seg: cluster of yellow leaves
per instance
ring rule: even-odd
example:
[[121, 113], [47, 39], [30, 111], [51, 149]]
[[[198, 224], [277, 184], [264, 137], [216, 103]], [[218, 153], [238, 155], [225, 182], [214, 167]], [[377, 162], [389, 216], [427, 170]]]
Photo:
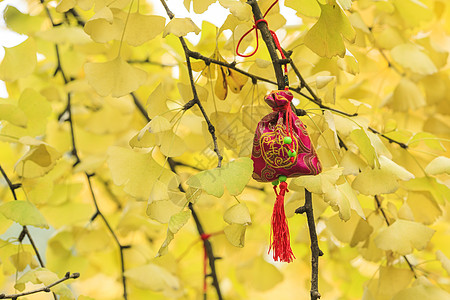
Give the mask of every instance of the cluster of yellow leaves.
[[[3, 15], [8, 29], [27, 36], [18, 46], [7, 48], [0, 64], [0, 80], [4, 80], [9, 97], [0, 101], [0, 164], [13, 183], [20, 183], [15, 202], [5, 183], [1, 188], [0, 219], [0, 283], [6, 291], [13, 280], [17, 291], [25, 291], [35, 285], [50, 284], [70, 270], [80, 272], [82, 277], [69, 286], [62, 284], [51, 289], [63, 299], [119, 299], [123, 293], [122, 274], [126, 279], [130, 299], [196, 299], [203, 296], [203, 248], [196, 223], [199, 219], [215, 251], [217, 272], [224, 299], [285, 299], [309, 297], [309, 234], [305, 219], [293, 213], [304, 202], [304, 189], [311, 190], [320, 245], [327, 259], [320, 259], [320, 291], [324, 298], [378, 300], [449, 299], [450, 250], [449, 237], [450, 164], [448, 148], [450, 111], [450, 75], [448, 69], [450, 4], [442, 0], [285, 0], [285, 5], [293, 9], [303, 23], [288, 27], [277, 3], [265, 18], [285, 49], [294, 51], [291, 56], [307, 83], [325, 105], [353, 116], [323, 111], [301, 94], [295, 94], [297, 107], [308, 111], [303, 118], [325, 171], [316, 176], [304, 176], [290, 180], [286, 206], [296, 261], [291, 265], [276, 265], [267, 254], [271, 211], [275, 197], [271, 185], [252, 181], [251, 151], [256, 123], [270, 111], [262, 98], [277, 86], [252, 80], [234, 68], [274, 81], [274, 73], [266, 47], [261, 46], [252, 59], [235, 58], [236, 43], [253, 25], [252, 10], [245, 1], [219, 0], [217, 4], [230, 11], [220, 28], [205, 21], [200, 28], [190, 19], [155, 14], [149, 3], [127, 0], [62, 0], [57, 3], [29, 3], [28, 14], [8, 5]], [[214, 61], [191, 60], [196, 90], [202, 109], [195, 105], [186, 111], [182, 107], [194, 98], [179, 37], [202, 34], [197, 44], [185, 39], [187, 46]], [[18, 244], [15, 230], [26, 224], [36, 239], [45, 243], [46, 268], [40, 268], [30, 244]], [[212, 0], [184, 0], [184, 6], [199, 14], [206, 12]], [[205, 114], [214, 126], [219, 149], [225, 160], [219, 169]], [[247, 54], [255, 45], [254, 32], [243, 39], [239, 51]], [[117, 241], [123, 245], [125, 273], [121, 272]], [[304, 86], [292, 71], [288, 73], [291, 86]], [[274, 1], [260, 0], [259, 5], [264, 13]], [[95, 213], [98, 206], [115, 236]], [[51, 26], [44, 4], [58, 26]], [[208, 287], [208, 297], [215, 298], [215, 289]], [[74, 146], [81, 161], [75, 165]]]

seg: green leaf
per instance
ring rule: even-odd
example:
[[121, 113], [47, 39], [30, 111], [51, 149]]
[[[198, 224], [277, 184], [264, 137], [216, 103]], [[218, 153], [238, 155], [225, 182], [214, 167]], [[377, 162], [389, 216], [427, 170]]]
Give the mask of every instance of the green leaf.
[[250, 225], [251, 223], [250, 213], [247, 207], [244, 203], [238, 203], [227, 209], [223, 217], [225, 222], [226, 222], [231, 225], [232, 224]]
[[343, 37], [350, 41], [353, 41], [355, 37], [355, 32], [348, 19], [338, 4], [334, 1], [328, 1], [326, 5], [319, 4], [321, 9], [321, 14], [317, 22], [308, 32], [305, 37], [305, 45], [309, 47], [313, 51], [320, 56], [330, 58], [336, 55], [344, 58], [346, 50], [342, 37]]
[[188, 179], [187, 184], [195, 188], [200, 188], [209, 194], [219, 198], [224, 194], [225, 186], [230, 195], [238, 195], [242, 192], [249, 180], [253, 172], [253, 161], [249, 158], [239, 158], [222, 166], [223, 167], [200, 172]]
[[12, 201], [0, 204], [0, 211], [5, 217], [14, 221], [22, 225], [29, 225], [41, 228], [49, 228], [49, 227], [45, 219], [38, 209], [30, 202], [26, 201]]
[[413, 249], [422, 250], [426, 247], [435, 232], [436, 231], [420, 223], [399, 219], [395, 223], [384, 229], [376, 236], [374, 240], [377, 247], [383, 250], [390, 250], [396, 252], [401, 255], [406, 255], [412, 253]]

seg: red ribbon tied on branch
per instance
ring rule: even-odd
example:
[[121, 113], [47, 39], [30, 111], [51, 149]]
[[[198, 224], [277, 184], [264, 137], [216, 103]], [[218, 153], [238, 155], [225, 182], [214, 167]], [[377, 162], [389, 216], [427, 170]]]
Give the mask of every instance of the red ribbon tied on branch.
[[[262, 19], [256, 20], [254, 16], [254, 24], [251, 29], [248, 30], [239, 40], [236, 47], [236, 54], [241, 57], [250, 57], [254, 55], [257, 51], [259, 47], [258, 24], [262, 22], [267, 24], [268, 27], [268, 22], [264, 19], [269, 12], [278, 2], [278, 0], [276, 0], [267, 10], [264, 14]], [[239, 53], [239, 47], [244, 38], [252, 31], [255, 30], [256, 40], [256, 47], [253, 52], [249, 54], [245, 54]], [[279, 41], [275, 32], [269, 28], [269, 32], [270, 32], [272, 36], [276, 46], [281, 55], [282, 59], [286, 59], [285, 55], [284, 54]], [[287, 75], [287, 65], [284, 65], [284, 70]]]

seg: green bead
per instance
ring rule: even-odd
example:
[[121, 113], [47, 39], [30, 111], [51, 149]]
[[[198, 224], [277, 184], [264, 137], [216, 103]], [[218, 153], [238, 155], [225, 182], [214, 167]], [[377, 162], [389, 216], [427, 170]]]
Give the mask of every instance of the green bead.
[[286, 144], [291, 144], [292, 142], [292, 138], [288, 136], [286, 136], [285, 138], [284, 136], [283, 143]]
[[273, 186], [277, 186], [279, 183], [279, 181], [277, 180], [273, 181], [272, 184]]
[[290, 149], [288, 152], [288, 156], [291, 157], [295, 157], [297, 154], [295, 150], [291, 151]]
[[280, 175], [282, 176], [278, 176], [280, 177], [278, 178], [280, 182], [285, 182], [287, 179], [287, 177], [283, 175]]

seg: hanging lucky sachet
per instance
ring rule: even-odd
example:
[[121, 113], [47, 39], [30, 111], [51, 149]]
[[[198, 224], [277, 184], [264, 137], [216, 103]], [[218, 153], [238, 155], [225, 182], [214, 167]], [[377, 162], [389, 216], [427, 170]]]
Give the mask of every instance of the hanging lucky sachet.
[[295, 257], [290, 246], [290, 237], [284, 207], [284, 197], [287, 190], [286, 178], [304, 175], [315, 175], [321, 172], [322, 167], [304, 125], [292, 110], [291, 103], [293, 96], [289, 90], [275, 90], [265, 97], [265, 102], [274, 110], [267, 115], [258, 123], [254, 137], [252, 155], [254, 169], [253, 178], [261, 182], [272, 182], [276, 196], [276, 199], [272, 216], [271, 233], [271, 245], [269, 250], [273, 251], [273, 257], [275, 261], [291, 262]]

